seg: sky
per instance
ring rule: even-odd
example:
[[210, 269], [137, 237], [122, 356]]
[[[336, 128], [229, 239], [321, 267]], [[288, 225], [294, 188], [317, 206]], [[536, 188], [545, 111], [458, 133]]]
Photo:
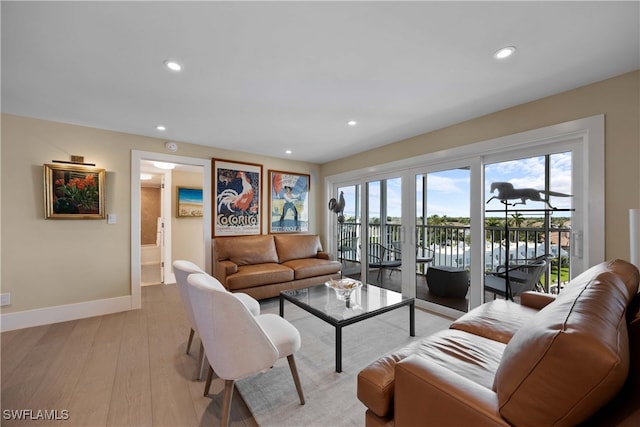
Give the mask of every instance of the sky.
[[[470, 194], [469, 190], [470, 178], [469, 171], [461, 168], [427, 174], [427, 217], [434, 215], [453, 217], [469, 217], [469, 204]], [[545, 186], [545, 156], [540, 156], [517, 160], [485, 165], [485, 201], [498, 194], [490, 192], [491, 182], [510, 182], [516, 189], [531, 188], [541, 191]], [[566, 194], [572, 194], [571, 170], [572, 166], [571, 153], [550, 154], [550, 191]], [[401, 217], [401, 179], [387, 179], [387, 215], [393, 217]], [[372, 207], [370, 217], [380, 217], [380, 181], [369, 182], [369, 202]], [[355, 216], [355, 186], [343, 188], [346, 203], [345, 216]], [[571, 208], [571, 197], [552, 197], [550, 199], [552, 206], [561, 209]], [[417, 195], [417, 211], [422, 212], [422, 174], [416, 177]], [[486, 205], [487, 210], [504, 210], [504, 205], [495, 198]], [[525, 206], [518, 205], [525, 209], [545, 209], [545, 204], [540, 202], [527, 201]], [[499, 214], [487, 213], [487, 216], [503, 216]]]

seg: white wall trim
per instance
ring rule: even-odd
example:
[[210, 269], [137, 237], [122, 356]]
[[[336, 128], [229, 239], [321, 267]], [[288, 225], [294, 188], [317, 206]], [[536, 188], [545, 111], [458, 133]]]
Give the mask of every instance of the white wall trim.
[[0, 328], [1, 332], [73, 320], [127, 311], [132, 309], [132, 300], [131, 295], [111, 298], [49, 307], [2, 314], [0, 317]]

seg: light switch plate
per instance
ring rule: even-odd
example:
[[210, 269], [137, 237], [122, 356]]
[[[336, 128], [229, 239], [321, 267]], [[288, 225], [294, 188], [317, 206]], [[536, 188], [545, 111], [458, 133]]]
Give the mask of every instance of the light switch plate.
[[117, 220], [117, 218], [116, 214], [108, 214], [107, 217], [107, 223], [110, 224], [116, 224]]
[[9, 293], [2, 293], [4, 294], [0, 294], [0, 306], [6, 306], [11, 304], [11, 294]]

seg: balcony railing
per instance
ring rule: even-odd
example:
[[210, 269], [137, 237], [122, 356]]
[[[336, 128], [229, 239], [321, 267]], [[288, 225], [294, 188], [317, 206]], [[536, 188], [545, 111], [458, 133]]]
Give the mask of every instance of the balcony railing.
[[[507, 236], [504, 227], [489, 226], [485, 228], [485, 271], [494, 271], [499, 265], [503, 265], [508, 261], [512, 266], [547, 254], [553, 268], [548, 269], [544, 282], [546, 290], [554, 293], [570, 278], [569, 243], [570, 228], [551, 228], [546, 232], [543, 228], [521, 227], [509, 227]], [[417, 231], [417, 244], [416, 252], [417, 258], [432, 258], [431, 263], [420, 263], [416, 264], [417, 273], [424, 274], [429, 265], [443, 265], [469, 269], [471, 265], [470, 245], [471, 241], [470, 227], [457, 225], [419, 225]], [[400, 258], [400, 246], [402, 239], [401, 224], [368, 224], [369, 243], [379, 243], [391, 249], [385, 253], [389, 261]], [[361, 250], [360, 223], [346, 222], [340, 226], [339, 241], [339, 258], [346, 261], [361, 262]]]

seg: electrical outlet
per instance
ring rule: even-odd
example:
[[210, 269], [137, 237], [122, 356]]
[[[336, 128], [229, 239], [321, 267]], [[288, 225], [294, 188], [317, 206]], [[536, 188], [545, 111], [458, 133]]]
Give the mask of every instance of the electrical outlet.
[[11, 303], [11, 294], [9, 293], [2, 293], [4, 294], [0, 294], [0, 306], [4, 306], [12, 304]]

